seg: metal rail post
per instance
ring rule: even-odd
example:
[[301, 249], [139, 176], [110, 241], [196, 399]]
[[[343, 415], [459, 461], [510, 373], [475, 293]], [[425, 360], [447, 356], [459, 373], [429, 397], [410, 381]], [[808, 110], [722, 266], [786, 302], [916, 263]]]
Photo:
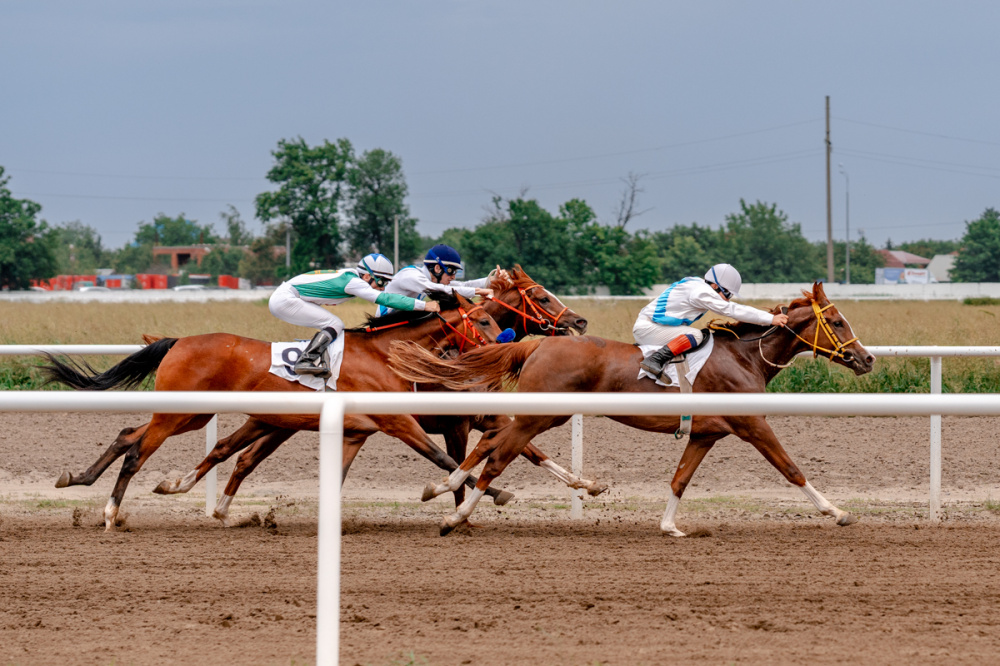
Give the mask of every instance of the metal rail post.
[[339, 662], [341, 547], [341, 468], [345, 406], [345, 401], [338, 396], [326, 401], [320, 414], [318, 550], [317, 597], [317, 637], [316, 666], [336, 666]]
[[[212, 517], [217, 500], [217, 471], [214, 466], [204, 477], [205, 483], [205, 516]], [[206, 427], [206, 440], [205, 444], [206, 456], [210, 454], [218, 442], [218, 415], [214, 415]]]
[[[929, 493], [929, 520], [934, 523], [939, 522], [941, 509], [942, 441], [942, 418], [939, 414], [930, 416], [930, 470]], [[942, 356], [932, 356], [930, 360], [931, 376], [931, 383], [930, 390], [932, 395], [940, 395], [942, 391]]]
[[[583, 414], [574, 414], [571, 419], [572, 429], [571, 470], [575, 476], [580, 477], [583, 473]], [[575, 520], [583, 518], [583, 489], [576, 489], [572, 491], [570, 518]]]

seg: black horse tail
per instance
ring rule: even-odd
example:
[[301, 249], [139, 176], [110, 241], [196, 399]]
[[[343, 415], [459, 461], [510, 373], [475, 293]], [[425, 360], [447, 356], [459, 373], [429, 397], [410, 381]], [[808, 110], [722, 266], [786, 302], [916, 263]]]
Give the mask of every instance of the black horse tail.
[[51, 354], [44, 353], [49, 365], [39, 366], [46, 378], [44, 385], [52, 383], [60, 383], [79, 390], [95, 390], [102, 391], [117, 388], [131, 389], [140, 385], [146, 377], [156, 370], [166, 355], [178, 340], [177, 338], [161, 338], [129, 356], [103, 373], [97, 371], [85, 361], [78, 361], [67, 359], [64, 363]]

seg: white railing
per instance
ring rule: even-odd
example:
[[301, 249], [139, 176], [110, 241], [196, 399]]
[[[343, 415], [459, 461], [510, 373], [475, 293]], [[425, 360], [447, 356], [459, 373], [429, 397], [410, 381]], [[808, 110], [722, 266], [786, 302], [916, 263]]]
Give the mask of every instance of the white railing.
[[317, 610], [317, 664], [337, 664], [339, 659], [340, 565], [341, 547], [340, 466], [345, 414], [463, 414], [502, 413], [528, 415], [602, 414], [607, 415], [827, 415], [831, 416], [1000, 415], [1000, 402], [995, 395], [863, 394], [678, 394], [665, 401], [662, 394], [495, 393], [455, 393], [446, 403], [433, 393], [325, 393], [121, 392], [97, 395], [84, 392], [19, 391], [2, 393], [0, 412], [28, 411], [41, 412], [109, 411], [179, 413], [320, 414]]
[[[873, 346], [866, 349], [875, 356], [916, 357], [930, 358], [930, 391], [932, 395], [942, 394], [942, 357], [1000, 357], [1000, 346]], [[133, 353], [141, 349], [143, 345], [0, 345], [0, 355], [36, 355], [42, 352], [57, 354], [124, 355]], [[942, 440], [941, 414], [930, 415], [930, 447], [929, 518], [933, 521], [938, 520], [941, 508]], [[572, 420], [572, 439], [571, 472], [580, 477], [583, 472], [583, 454], [582, 415], [574, 414]], [[205, 514], [211, 516], [215, 505], [217, 494], [217, 473], [214, 467], [205, 477], [206, 498], [205, 503]], [[217, 416], [206, 427], [206, 456], [215, 448], [217, 438]], [[570, 518], [582, 518], [583, 490], [572, 492]]]

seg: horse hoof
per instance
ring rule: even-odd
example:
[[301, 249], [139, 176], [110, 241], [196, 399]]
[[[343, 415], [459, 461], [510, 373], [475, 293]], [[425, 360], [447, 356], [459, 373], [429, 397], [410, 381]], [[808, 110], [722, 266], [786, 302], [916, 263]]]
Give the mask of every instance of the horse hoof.
[[675, 527], [665, 527], [661, 526], [661, 530], [666, 536], [675, 537], [686, 537], [687, 535]]
[[422, 494], [421, 499], [422, 502], [426, 502], [436, 497], [436, 484], [429, 482], [425, 487]]
[[55, 487], [60, 488], [69, 487], [71, 480], [71, 474], [68, 472], [63, 472], [56, 482]]
[[499, 506], [503, 506], [514, 498], [514, 494], [508, 491], [503, 490], [499, 492], [493, 499], [494, 504]]
[[849, 513], [845, 512], [841, 516], [837, 521], [837, 525], [842, 526], [847, 526], [855, 523], [859, 520], [856, 517]]
[[605, 483], [595, 483], [587, 489], [588, 494], [593, 497], [595, 497], [609, 490], [609, 486]]
[[165, 480], [152, 490], [153, 493], [158, 494], [170, 494], [171, 483]]
[[443, 520], [441, 524], [439, 532], [439, 535], [443, 537], [448, 535], [452, 531], [455, 529], [455, 526], [450, 525], [447, 520]]

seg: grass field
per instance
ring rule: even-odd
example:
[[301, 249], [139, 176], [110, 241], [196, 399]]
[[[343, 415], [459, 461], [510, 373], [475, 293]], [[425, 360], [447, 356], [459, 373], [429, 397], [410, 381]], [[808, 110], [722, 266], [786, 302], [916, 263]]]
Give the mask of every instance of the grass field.
[[[175, 337], [221, 331], [267, 340], [286, 340], [311, 337], [312, 330], [288, 325], [269, 314], [265, 300], [250, 303], [238, 302], [147, 304], [60, 303], [0, 303], [0, 344], [138, 344], [143, 333]], [[997, 345], [1000, 341], [1000, 304], [967, 305], [952, 301], [846, 301], [838, 304], [864, 345]], [[779, 375], [768, 390], [796, 392], [927, 392], [929, 388], [929, 360], [917, 358], [879, 359], [874, 372], [861, 378], [824, 360], [800, 360]], [[579, 298], [566, 301], [575, 310], [589, 319], [589, 334], [632, 342], [631, 327], [645, 301]], [[944, 361], [945, 392], [1000, 392], [1000, 358], [954, 358]], [[34, 389], [40, 385], [36, 358], [12, 357], [0, 360], [0, 389]], [[348, 326], [361, 325], [374, 306], [358, 301], [337, 306], [336, 312]], [[88, 359], [97, 367], [104, 368], [118, 361], [116, 357]], [[772, 307], [774, 303], [750, 302], [759, 307]]]

